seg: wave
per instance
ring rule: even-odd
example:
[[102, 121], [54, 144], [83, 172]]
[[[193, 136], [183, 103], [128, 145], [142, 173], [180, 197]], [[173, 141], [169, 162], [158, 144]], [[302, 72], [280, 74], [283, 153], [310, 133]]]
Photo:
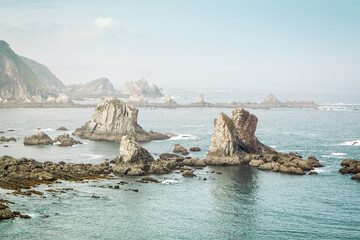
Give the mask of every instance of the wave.
[[271, 145], [268, 147], [270, 147], [275, 149], [276, 147], [276, 145]]
[[167, 140], [176, 140], [189, 139], [194, 140], [198, 139], [197, 136], [192, 135], [188, 134], [178, 134], [174, 136]]
[[[40, 131], [46, 132], [50, 132], [55, 131], [57, 130], [52, 128], [48, 128], [42, 129], [41, 127]], [[36, 128], [36, 130], [37, 130], [37, 129]]]
[[360, 110], [360, 106], [358, 105], [323, 105], [325, 106], [321, 106], [320, 105], [319, 110], [325, 110], [330, 111], [328, 110], [335, 111], [358, 111]]
[[83, 156], [87, 156], [93, 159], [99, 159], [105, 157], [104, 155], [96, 154], [82, 154]]
[[340, 158], [340, 159], [344, 158], [345, 155], [346, 157], [346, 153], [332, 153], [329, 155], [322, 155], [322, 157], [327, 158]]
[[354, 140], [356, 141], [351, 141], [342, 143], [339, 145], [354, 146], [360, 146], [360, 140]]
[[178, 182], [179, 181], [177, 181], [173, 179], [167, 179], [163, 181], [162, 180], [162, 184], [170, 184]]

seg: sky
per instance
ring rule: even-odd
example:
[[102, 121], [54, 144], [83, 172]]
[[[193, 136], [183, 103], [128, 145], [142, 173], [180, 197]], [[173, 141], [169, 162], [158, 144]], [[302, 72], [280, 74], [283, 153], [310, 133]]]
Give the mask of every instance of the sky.
[[121, 89], [126, 81], [132, 81], [143, 78], [164, 88], [205, 88], [222, 89], [259, 88], [266, 89], [293, 88], [317, 90], [324, 89], [343, 89], [360, 90], [360, 0], [250, 0], [246, 1], [236, 0], [143, 0], [105, 0], [99, 1], [83, 0], [0, 0], [0, 39], [7, 41], [15, 52], [46, 65], [66, 84], [83, 83], [102, 77], [108, 77], [117, 89]]

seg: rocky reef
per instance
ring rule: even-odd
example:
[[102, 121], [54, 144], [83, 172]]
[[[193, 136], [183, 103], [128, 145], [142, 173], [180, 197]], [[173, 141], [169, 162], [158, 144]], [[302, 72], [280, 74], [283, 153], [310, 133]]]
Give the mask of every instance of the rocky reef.
[[110, 166], [108, 161], [100, 165], [82, 164], [73, 164], [62, 162], [58, 163], [46, 162], [42, 163], [31, 159], [24, 158], [20, 159], [16, 159], [9, 156], [2, 156], [0, 159], [0, 188], [14, 190], [28, 189], [43, 183], [47, 184], [52, 183], [59, 179], [73, 181], [81, 181], [85, 179], [90, 179], [103, 178], [112, 171]]
[[143, 79], [141, 79], [137, 81], [128, 81], [125, 83], [125, 87], [123, 93], [129, 95], [129, 96], [134, 95], [143, 95], [147, 97], [162, 97], [163, 95], [160, 89], [154, 84], [151, 85], [151, 88], [147, 80]]
[[78, 136], [81, 138], [96, 141], [110, 141], [121, 142], [122, 136], [127, 135], [134, 137], [135, 141], [142, 142], [146, 142], [154, 140], [162, 140], [171, 138], [167, 135], [151, 131], [147, 133], [137, 122], [138, 109], [135, 108], [126, 104], [120, 100], [112, 97], [106, 97], [99, 103], [93, 113], [92, 120], [88, 121], [84, 126], [75, 130], [73, 135]]
[[344, 159], [341, 163], [342, 168], [338, 171], [342, 174], [356, 174], [350, 179], [356, 180], [360, 180], [360, 161], [348, 159]]
[[264, 145], [256, 138], [255, 133], [258, 120], [256, 116], [243, 109], [235, 109], [232, 113], [232, 118], [228, 117], [225, 113], [220, 113], [219, 118], [214, 120], [214, 131], [212, 136], [211, 143], [205, 162], [209, 165], [237, 165], [248, 164], [261, 170], [265, 170], [277, 172], [281, 172], [293, 174], [304, 175], [306, 171], [314, 170], [314, 167], [320, 167], [322, 166], [315, 157], [310, 157], [307, 159], [303, 160], [302, 157], [294, 153], [286, 154], [280, 153], [269, 147]]

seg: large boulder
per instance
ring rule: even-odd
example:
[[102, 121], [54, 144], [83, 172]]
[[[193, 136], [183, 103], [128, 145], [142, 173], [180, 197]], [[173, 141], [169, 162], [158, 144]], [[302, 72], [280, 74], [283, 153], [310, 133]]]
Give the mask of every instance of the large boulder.
[[137, 143], [134, 138], [128, 135], [122, 137], [119, 151], [120, 153], [113, 168], [114, 172], [127, 175], [145, 175], [146, 172], [149, 171], [151, 163], [154, 162], [154, 159], [148, 151]]
[[250, 161], [244, 157], [249, 154], [266, 154], [276, 152], [271, 148], [266, 146], [259, 142], [255, 135], [258, 120], [256, 116], [243, 109], [235, 109], [232, 113], [232, 118], [228, 117], [225, 113], [221, 113], [218, 119], [215, 119], [214, 124], [214, 131], [212, 136], [211, 143], [206, 159], [208, 164], [219, 165], [236, 165], [248, 163]]
[[160, 140], [167, 139], [170, 137], [164, 134], [153, 132], [146, 132], [137, 122], [138, 109], [126, 104], [120, 100], [113, 97], [106, 97], [99, 103], [93, 113], [92, 120], [87, 122], [84, 126], [75, 130], [73, 135], [78, 136], [81, 138], [97, 141], [111, 141], [120, 142], [124, 135], [129, 135], [133, 137], [135, 141], [142, 142], [146, 142], [154, 140]]
[[186, 148], [179, 144], [175, 144], [174, 147], [173, 152], [176, 153], [181, 153], [183, 155], [188, 155], [189, 153]]
[[46, 134], [40, 131], [37, 131], [35, 134], [29, 137], [25, 137], [24, 140], [24, 145], [49, 145], [53, 144], [53, 140]]

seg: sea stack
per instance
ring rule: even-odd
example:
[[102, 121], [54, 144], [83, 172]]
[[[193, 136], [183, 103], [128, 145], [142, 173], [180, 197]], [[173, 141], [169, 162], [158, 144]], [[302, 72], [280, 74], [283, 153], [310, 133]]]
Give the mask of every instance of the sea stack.
[[120, 100], [113, 97], [106, 97], [99, 103], [93, 113], [92, 120], [88, 121], [84, 126], [75, 130], [73, 135], [78, 136], [81, 138], [96, 141], [108, 141], [121, 142], [122, 136], [127, 135], [134, 137], [134, 140], [140, 142], [146, 142], [154, 140], [161, 140], [168, 139], [170, 136], [152, 131], [146, 132], [137, 122], [138, 109], [126, 104]]
[[238, 165], [247, 163], [249, 160], [244, 159], [247, 154], [262, 154], [273, 153], [276, 151], [271, 148], [266, 146], [259, 142], [255, 135], [258, 120], [256, 116], [243, 109], [235, 109], [232, 113], [232, 117], [230, 118], [224, 113], [220, 113], [219, 118], [214, 120], [214, 130], [211, 141], [211, 145], [206, 158], [207, 164], [222, 165]]
[[154, 162], [154, 159], [148, 151], [137, 143], [133, 137], [126, 135], [122, 137], [119, 150], [119, 156], [117, 157], [115, 166], [113, 166], [113, 171], [117, 173], [128, 175], [144, 175], [149, 169], [152, 162]]
[[294, 153], [284, 154], [286, 153], [280, 153], [269, 147], [264, 145], [256, 138], [255, 133], [258, 120], [256, 116], [243, 109], [235, 109], [232, 113], [232, 118], [228, 117], [225, 113], [220, 113], [219, 118], [214, 120], [214, 132], [212, 136], [211, 145], [207, 156], [205, 160], [208, 165], [235, 165], [248, 164], [261, 170], [280, 172], [299, 175], [305, 175], [305, 171], [314, 170], [314, 167], [323, 167], [314, 156], [311, 156], [307, 159], [303, 160], [302, 157]]

